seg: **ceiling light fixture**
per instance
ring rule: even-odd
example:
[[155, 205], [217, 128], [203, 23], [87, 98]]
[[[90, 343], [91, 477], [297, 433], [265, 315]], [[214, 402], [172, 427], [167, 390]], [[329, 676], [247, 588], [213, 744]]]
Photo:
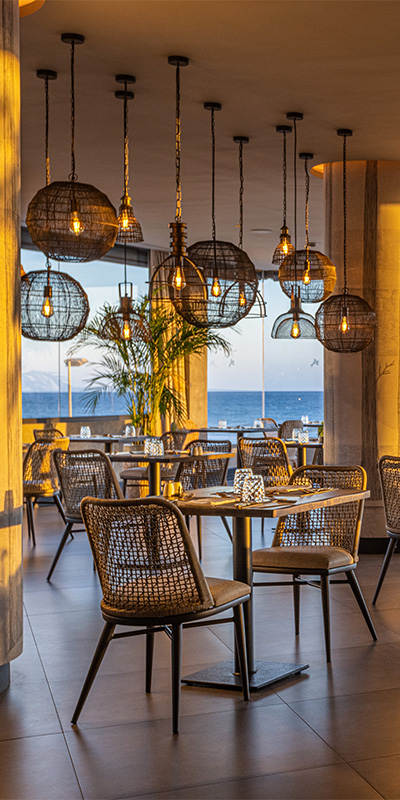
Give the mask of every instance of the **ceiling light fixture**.
[[287, 226], [287, 151], [287, 133], [292, 132], [292, 127], [287, 125], [280, 125], [276, 127], [276, 131], [283, 134], [283, 160], [282, 164], [283, 180], [283, 225], [281, 230], [279, 243], [275, 249], [272, 258], [272, 264], [279, 266], [282, 262], [289, 254], [294, 253], [294, 247], [291, 241], [289, 230]]
[[337, 134], [343, 138], [343, 256], [344, 288], [341, 294], [333, 295], [323, 302], [316, 313], [316, 336], [325, 348], [334, 352], [346, 353], [352, 353], [361, 351], [373, 340], [374, 336], [376, 321], [375, 313], [364, 299], [359, 296], [350, 294], [347, 287], [347, 149], [346, 145], [347, 137], [352, 136], [353, 131], [349, 129], [338, 129]]
[[68, 181], [51, 183], [38, 191], [29, 204], [26, 221], [29, 232], [34, 243], [47, 257], [60, 261], [85, 262], [100, 259], [113, 246], [118, 230], [118, 223], [115, 210], [106, 195], [91, 185], [78, 182], [75, 170], [75, 77], [74, 69], [75, 59], [75, 45], [84, 43], [84, 37], [79, 34], [68, 33], [61, 36], [61, 40], [71, 46], [70, 70], [71, 76], [71, 171]]
[[117, 237], [117, 241], [122, 242], [132, 242], [137, 243], [143, 241], [143, 236], [140, 224], [136, 218], [132, 206], [131, 198], [129, 195], [129, 149], [128, 126], [128, 100], [134, 99], [134, 93], [128, 90], [128, 85], [136, 82], [135, 77], [131, 75], [119, 74], [115, 76], [116, 82], [124, 84], [124, 89], [115, 92], [115, 98], [124, 100], [124, 191], [118, 211], [118, 221], [119, 227]]

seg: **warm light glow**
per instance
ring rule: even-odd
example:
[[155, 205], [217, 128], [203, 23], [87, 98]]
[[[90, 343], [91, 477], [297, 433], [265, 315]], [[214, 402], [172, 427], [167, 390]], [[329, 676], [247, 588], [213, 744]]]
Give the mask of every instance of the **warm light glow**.
[[311, 280], [310, 273], [309, 269], [305, 269], [303, 273], [303, 279], [302, 277], [303, 284], [308, 285], [310, 284]]
[[214, 277], [211, 290], [211, 294], [215, 297], [219, 297], [221, 293], [221, 287], [219, 281], [217, 277]]
[[50, 297], [46, 296], [44, 299], [44, 301], [41, 309], [41, 313], [44, 317], [48, 318], [54, 315], [54, 310]]
[[290, 336], [295, 339], [296, 339], [300, 337], [300, 328], [298, 320], [293, 320]]
[[287, 239], [285, 239], [282, 243], [282, 250], [285, 255], [287, 255], [289, 251], [289, 248]]
[[347, 316], [345, 315], [343, 315], [340, 323], [339, 330], [342, 333], [347, 333], [349, 329], [349, 325]]
[[247, 303], [247, 301], [244, 293], [242, 290], [239, 295], [239, 305], [240, 307], [244, 307]]
[[130, 325], [128, 320], [124, 320], [122, 331], [122, 333], [123, 339], [127, 341], [131, 339], [132, 333]]
[[84, 231], [84, 225], [79, 217], [78, 212], [79, 211], [75, 210], [71, 212], [70, 224], [69, 228], [71, 232], [78, 236]]
[[178, 292], [186, 286], [186, 284], [183, 271], [179, 265], [175, 269], [172, 280], [172, 285]]
[[124, 230], [128, 229], [128, 228], [130, 224], [130, 220], [128, 212], [126, 208], [123, 208], [123, 209], [120, 214], [118, 220], [121, 228]]

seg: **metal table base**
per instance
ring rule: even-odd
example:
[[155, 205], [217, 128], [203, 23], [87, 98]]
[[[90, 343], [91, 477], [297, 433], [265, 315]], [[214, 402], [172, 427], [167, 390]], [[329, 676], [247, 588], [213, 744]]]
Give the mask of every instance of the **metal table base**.
[[[225, 661], [182, 678], [182, 683], [189, 685], [206, 687], [211, 688], [221, 688], [238, 690], [242, 690], [240, 675], [234, 673], [233, 661]], [[310, 666], [307, 664], [299, 664], [280, 662], [256, 661], [254, 664], [255, 672], [249, 675], [250, 691], [258, 691], [278, 681], [299, 673]]]

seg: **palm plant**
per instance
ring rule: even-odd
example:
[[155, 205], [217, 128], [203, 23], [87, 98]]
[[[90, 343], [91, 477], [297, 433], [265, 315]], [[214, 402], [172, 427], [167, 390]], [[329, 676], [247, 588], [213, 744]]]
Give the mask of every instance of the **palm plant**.
[[196, 328], [174, 312], [172, 307], [154, 306], [150, 308], [149, 300], [147, 295], [134, 304], [134, 310], [143, 321], [142, 334], [128, 341], [103, 338], [104, 321], [117, 309], [106, 303], [76, 338], [71, 353], [83, 346], [95, 348], [101, 355], [100, 361], [94, 363], [95, 375], [88, 382], [88, 387], [84, 395], [84, 404], [87, 411], [93, 413], [102, 395], [113, 392], [126, 400], [126, 409], [134, 426], [142, 429], [143, 433], [153, 433], [159, 416], [169, 414], [178, 425], [183, 423], [185, 415], [185, 405], [179, 392], [173, 384], [173, 374], [177, 363], [186, 356], [201, 353], [204, 347], [214, 351], [222, 349], [226, 355], [230, 355], [230, 345], [224, 338], [211, 330]]

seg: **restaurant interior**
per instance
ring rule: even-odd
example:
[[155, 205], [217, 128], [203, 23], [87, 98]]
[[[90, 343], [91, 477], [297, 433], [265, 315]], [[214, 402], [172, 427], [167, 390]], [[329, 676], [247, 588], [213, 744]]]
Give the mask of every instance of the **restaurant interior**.
[[[1, 310], [2, 314], [0, 411], [5, 437], [0, 469], [0, 800], [157, 800], [235, 799], [342, 800], [400, 797], [400, 562], [395, 552], [400, 533], [400, 146], [397, 137], [400, 0], [2, 0], [2, 10]], [[324, 420], [271, 420], [267, 408], [251, 429], [242, 423], [210, 428], [207, 411], [207, 366], [210, 349], [224, 349], [222, 336], [247, 317], [263, 321], [273, 320], [271, 337], [294, 350], [317, 338], [323, 347]], [[95, 340], [109, 372], [126, 361], [111, 386], [123, 389], [135, 364], [131, 414], [108, 416], [71, 416], [49, 416], [22, 419], [21, 340], [71, 344], [68, 369], [84, 365], [78, 346]], [[103, 318], [90, 328], [85, 276], [104, 262], [116, 291]], [[132, 294], [132, 271], [141, 269], [149, 300], [141, 304]], [[286, 294], [284, 314], [267, 297], [272, 283]]]

